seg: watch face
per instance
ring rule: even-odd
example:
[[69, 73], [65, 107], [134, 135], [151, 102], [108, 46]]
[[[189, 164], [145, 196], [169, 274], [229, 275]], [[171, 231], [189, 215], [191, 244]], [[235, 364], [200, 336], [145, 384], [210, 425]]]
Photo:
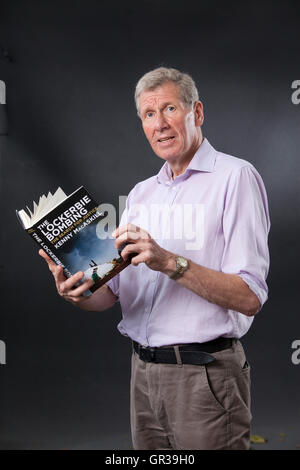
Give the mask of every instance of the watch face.
[[177, 260], [179, 264], [182, 268], [186, 268], [188, 265], [188, 261], [184, 258], [179, 256], [177, 259]]

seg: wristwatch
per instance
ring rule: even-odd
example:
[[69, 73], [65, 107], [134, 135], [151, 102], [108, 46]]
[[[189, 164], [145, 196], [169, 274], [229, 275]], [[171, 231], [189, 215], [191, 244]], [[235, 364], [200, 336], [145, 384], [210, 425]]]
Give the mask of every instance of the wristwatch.
[[188, 269], [189, 265], [189, 263], [187, 259], [181, 256], [176, 256], [175, 260], [176, 262], [176, 271], [175, 271], [170, 275], [169, 276], [170, 279], [175, 280], [182, 276], [184, 272]]

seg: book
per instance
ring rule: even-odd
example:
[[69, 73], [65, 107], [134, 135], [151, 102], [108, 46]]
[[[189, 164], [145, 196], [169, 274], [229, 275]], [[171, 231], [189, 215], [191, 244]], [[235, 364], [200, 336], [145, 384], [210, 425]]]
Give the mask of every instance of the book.
[[49, 192], [47, 196], [42, 195], [37, 204], [34, 200], [32, 210], [26, 206], [27, 212], [23, 209], [15, 211], [17, 216], [24, 230], [30, 235], [57, 265], [61, 265], [67, 278], [79, 271], [84, 271], [84, 277], [77, 285], [81, 284], [88, 279], [93, 279], [94, 285], [83, 295], [88, 296], [129, 265], [132, 257], [124, 261], [120, 254], [125, 244], [117, 251], [115, 244], [115, 239], [111, 237], [106, 211], [101, 211], [101, 207], [92, 197], [85, 188], [82, 186], [68, 196], [59, 187], [53, 195]]

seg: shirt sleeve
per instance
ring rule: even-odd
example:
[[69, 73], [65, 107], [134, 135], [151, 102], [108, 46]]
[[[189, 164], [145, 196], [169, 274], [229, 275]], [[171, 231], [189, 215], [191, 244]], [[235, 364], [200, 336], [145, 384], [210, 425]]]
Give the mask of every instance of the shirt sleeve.
[[120, 274], [115, 275], [113, 278], [106, 282], [106, 285], [111, 289], [113, 293], [117, 298], [116, 302], [119, 302], [119, 278]]
[[231, 177], [228, 185], [223, 216], [223, 230], [225, 242], [221, 268], [222, 272], [239, 275], [247, 284], [252, 291], [256, 294], [261, 304], [261, 309], [268, 297], [268, 288], [266, 283], [269, 267], [268, 235], [270, 228], [270, 222], [267, 196], [263, 180], [257, 171], [251, 164], [238, 169]]
[[[113, 293], [117, 298], [116, 302], [120, 302], [119, 301], [120, 277], [120, 273], [105, 283], [111, 289]], [[126, 200], [126, 205], [121, 217], [119, 226], [125, 225], [127, 223], [128, 217], [128, 212], [129, 202], [130, 196], [132, 191], [131, 191], [128, 196]]]

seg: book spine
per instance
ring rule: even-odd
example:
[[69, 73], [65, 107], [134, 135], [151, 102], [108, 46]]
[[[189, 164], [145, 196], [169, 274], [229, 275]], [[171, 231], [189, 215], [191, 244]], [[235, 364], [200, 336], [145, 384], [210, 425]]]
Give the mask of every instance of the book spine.
[[65, 276], [69, 278], [72, 275], [62, 262], [53, 252], [41, 237], [37, 236], [36, 231], [33, 229], [26, 229], [27, 232], [35, 242], [37, 242], [40, 246], [46, 253], [54, 262], [57, 265], [59, 265], [63, 267], [64, 272]]
[[[26, 229], [27, 232], [35, 242], [37, 242], [40, 246], [46, 253], [52, 259], [56, 265], [59, 265], [63, 267], [64, 276], [68, 278], [72, 276], [70, 272], [64, 265], [61, 261], [52, 251], [42, 238], [38, 237], [34, 229]], [[86, 297], [90, 296], [92, 293], [89, 289], [82, 294], [82, 295]], [[80, 286], [83, 282], [82, 280], [78, 281], [74, 287], [76, 287]]]

